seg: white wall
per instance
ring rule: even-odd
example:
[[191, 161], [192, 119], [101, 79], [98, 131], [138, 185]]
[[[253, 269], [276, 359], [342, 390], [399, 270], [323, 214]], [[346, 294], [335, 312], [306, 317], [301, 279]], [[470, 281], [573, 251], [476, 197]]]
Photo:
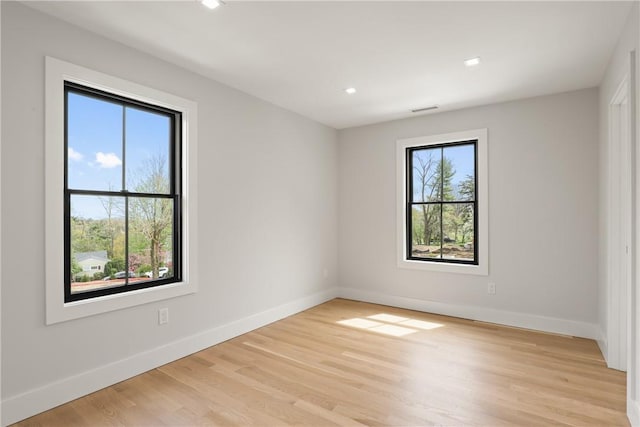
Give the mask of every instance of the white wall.
[[[620, 75], [624, 52], [638, 43], [638, 5], [623, 36], [600, 89], [584, 90], [390, 122], [338, 132], [185, 70], [11, 2], [0, 2], [2, 35], [1, 186], [2, 377], [3, 423], [18, 419], [166, 360], [334, 295], [332, 285], [341, 284], [340, 294], [504, 323], [589, 336], [595, 335], [596, 323], [604, 328], [602, 252], [598, 251], [598, 199], [601, 209], [600, 224], [606, 213], [603, 177], [605, 128], [597, 129], [603, 118], [603, 101]], [[44, 59], [46, 54], [197, 101], [199, 105], [199, 202], [200, 282], [198, 294], [46, 327], [44, 321]], [[490, 276], [482, 277], [398, 269], [396, 265], [395, 216], [395, 143], [396, 139], [487, 127], [489, 131]], [[157, 308], [169, 306], [171, 323], [157, 327]], [[486, 294], [488, 281], [497, 283], [497, 295]]]
[[[2, 292], [2, 265], [1, 261], [2, 257], [1, 255], [2, 229], [1, 225], [2, 223], [1, 219], [2, 203], [1, 196], [0, 199], [0, 424], [2, 419], [2, 398], [1, 400], [2, 392], [2, 300], [1, 296]], [[0, 119], [0, 189], [2, 180], [1, 182], [2, 169], [1, 165], [2, 139], [1, 137], [2, 133], [2, 120]], [[0, 56], [0, 101], [2, 98], [2, 71], [2, 65], [1, 54]], [[0, 52], [2, 44], [1, 29], [2, 16], [1, 13], [2, 9], [0, 6]], [[2, 117], [2, 113], [1, 102], [0, 103], [0, 118]]]
[[[636, 50], [636, 62], [640, 61], [638, 57], [638, 50], [640, 46], [640, 8], [636, 2], [631, 12], [616, 48], [613, 53], [599, 90], [599, 120], [601, 124], [599, 137], [600, 189], [599, 207], [600, 211], [599, 231], [600, 239], [598, 289], [598, 321], [602, 335], [599, 342], [606, 357], [609, 325], [608, 326], [608, 294], [609, 290], [607, 282], [607, 223], [611, 208], [608, 206], [609, 190], [608, 174], [609, 126], [609, 104], [625, 74], [629, 72], [629, 52]], [[628, 378], [629, 389], [634, 382], [636, 395], [640, 389], [640, 372], [637, 358], [640, 353], [640, 339], [638, 335], [640, 330], [640, 292], [638, 292], [638, 272], [640, 272], [640, 251], [638, 247], [640, 240], [640, 221], [637, 216], [640, 211], [640, 173], [636, 172], [636, 187], [635, 192], [636, 204], [636, 217], [635, 221], [636, 233], [636, 254], [635, 268], [636, 274], [634, 286], [636, 290], [635, 313], [635, 337], [631, 343], [635, 348], [635, 356], [629, 359], [630, 364], [629, 371], [635, 378]], [[628, 413], [634, 426], [640, 425], [640, 405], [637, 394], [634, 401], [628, 400]], [[636, 87], [636, 124], [637, 128], [636, 135], [640, 135], [640, 120], [637, 115], [640, 110], [640, 98], [638, 87]], [[640, 164], [640, 151], [637, 146], [636, 137], [636, 169]], [[640, 80], [640, 67], [636, 66], [636, 85]]]
[[600, 213], [599, 228], [600, 242], [598, 288], [598, 320], [603, 332], [607, 331], [607, 269], [606, 224], [609, 213], [608, 200], [609, 196], [608, 169], [609, 158], [608, 153], [608, 142], [609, 128], [608, 124], [609, 104], [619, 85], [629, 68], [629, 52], [638, 48], [638, 5], [636, 4], [630, 14], [629, 19], [610, 61], [604, 77], [599, 89], [599, 119], [600, 123], [599, 146], [600, 191], [599, 204]]
[[[233, 331], [240, 331], [325, 300], [336, 283], [337, 265], [337, 154], [336, 131], [178, 67], [57, 20], [13, 2], [2, 2], [2, 267], [2, 389], [5, 423], [34, 413], [75, 395], [70, 392], [98, 388], [120, 376], [151, 368], [149, 360], [157, 364], [172, 358], [158, 355], [171, 348], [174, 356], [187, 349], [205, 346], [213, 337], [229, 337], [230, 331], [218, 328], [236, 320]], [[45, 327], [44, 282], [44, 62], [45, 54], [181, 96], [198, 102], [199, 176], [198, 186], [199, 290], [197, 294]], [[157, 326], [157, 308], [169, 307], [170, 324]], [[199, 341], [186, 343], [184, 338], [196, 335]], [[323, 277], [324, 267], [330, 272], [328, 278]], [[181, 339], [184, 346], [170, 345]]]
[[[402, 120], [339, 131], [339, 275], [342, 294], [380, 302], [398, 303], [417, 308], [491, 321], [593, 337], [597, 320], [598, 140], [597, 89], [584, 90]], [[468, 130], [488, 127], [489, 178], [489, 277], [399, 269], [396, 265], [396, 192], [395, 143], [396, 139]], [[487, 282], [496, 282], [496, 295], [487, 295]]]

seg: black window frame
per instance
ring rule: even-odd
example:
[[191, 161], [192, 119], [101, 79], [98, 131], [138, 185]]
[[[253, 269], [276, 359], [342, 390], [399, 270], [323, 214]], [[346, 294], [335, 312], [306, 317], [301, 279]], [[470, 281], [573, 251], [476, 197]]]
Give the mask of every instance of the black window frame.
[[[407, 147], [405, 151], [406, 180], [405, 209], [405, 229], [406, 259], [412, 261], [434, 262], [448, 264], [479, 265], [479, 239], [484, 236], [479, 236], [478, 223], [478, 139], [470, 139], [443, 143], [431, 144]], [[474, 196], [472, 201], [468, 200], [458, 200], [448, 201], [442, 200], [444, 179], [440, 179], [440, 200], [436, 201], [429, 201], [413, 202], [413, 152], [429, 149], [441, 149], [441, 162], [444, 156], [444, 149], [464, 145], [472, 145], [474, 148]], [[442, 258], [442, 249], [444, 244], [443, 223], [442, 219], [443, 215], [443, 206], [449, 204], [473, 204], [474, 218], [473, 216], [474, 238], [473, 246], [474, 254], [474, 259], [470, 260], [446, 258]], [[440, 205], [440, 258], [431, 258], [414, 256], [412, 252], [413, 226], [412, 208], [416, 205]]]
[[[168, 108], [68, 81], [64, 81], [64, 277], [64, 303], [86, 300], [102, 296], [118, 294], [180, 282], [183, 276], [182, 225], [182, 113]], [[123, 189], [115, 191], [70, 189], [68, 185], [68, 93], [72, 93], [123, 106], [123, 116], [127, 107], [167, 116], [170, 123], [171, 145], [168, 162], [170, 180], [168, 193], [141, 193]], [[125, 272], [129, 272], [128, 241], [128, 201], [131, 197], [173, 199], [173, 220], [172, 253], [173, 277], [161, 278], [129, 284], [129, 274], [125, 274], [125, 281], [124, 285], [73, 293], [71, 291], [72, 276], [71, 269], [71, 195], [83, 195], [125, 198]], [[126, 159], [124, 155], [126, 144], [126, 122], [123, 122], [122, 138], [123, 150], [122, 168], [123, 172], [122, 186], [126, 186]]]

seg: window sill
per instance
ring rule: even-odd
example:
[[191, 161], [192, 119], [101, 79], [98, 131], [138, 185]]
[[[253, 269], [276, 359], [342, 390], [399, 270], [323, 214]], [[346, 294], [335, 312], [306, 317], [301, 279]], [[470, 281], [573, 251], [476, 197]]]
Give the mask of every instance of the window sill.
[[[193, 284], [184, 282], [178, 282], [169, 284], [122, 293], [109, 295], [83, 300], [66, 303], [56, 303], [49, 300], [46, 322], [48, 325], [94, 315], [135, 306], [195, 293], [197, 290]], [[61, 301], [60, 295], [52, 295], [51, 299], [57, 301]]]
[[399, 259], [397, 264], [398, 268], [419, 270], [450, 273], [475, 275], [488, 276], [488, 266], [484, 264], [476, 265], [435, 262]]

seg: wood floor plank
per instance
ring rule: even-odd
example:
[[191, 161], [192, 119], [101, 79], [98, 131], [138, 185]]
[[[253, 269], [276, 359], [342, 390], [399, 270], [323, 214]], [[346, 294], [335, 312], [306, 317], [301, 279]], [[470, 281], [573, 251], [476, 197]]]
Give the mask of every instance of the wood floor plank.
[[311, 426], [551, 426], [628, 426], [625, 412], [626, 390], [625, 373], [608, 369], [595, 341], [553, 334], [547, 334], [492, 324], [341, 299], [331, 301], [125, 381], [20, 422], [17, 426], [272, 426], [306, 425]]

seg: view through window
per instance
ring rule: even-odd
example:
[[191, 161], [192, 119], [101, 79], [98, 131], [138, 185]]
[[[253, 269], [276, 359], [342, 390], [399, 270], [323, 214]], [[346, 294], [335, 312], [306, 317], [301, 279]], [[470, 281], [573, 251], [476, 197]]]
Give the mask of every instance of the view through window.
[[180, 223], [180, 133], [181, 113], [68, 82], [65, 86], [65, 302], [149, 287], [179, 281], [181, 276]]
[[407, 190], [406, 225], [407, 259], [469, 264], [478, 264], [477, 237], [477, 194], [476, 189], [477, 141], [471, 140], [452, 143], [412, 147], [406, 148], [407, 174]]

